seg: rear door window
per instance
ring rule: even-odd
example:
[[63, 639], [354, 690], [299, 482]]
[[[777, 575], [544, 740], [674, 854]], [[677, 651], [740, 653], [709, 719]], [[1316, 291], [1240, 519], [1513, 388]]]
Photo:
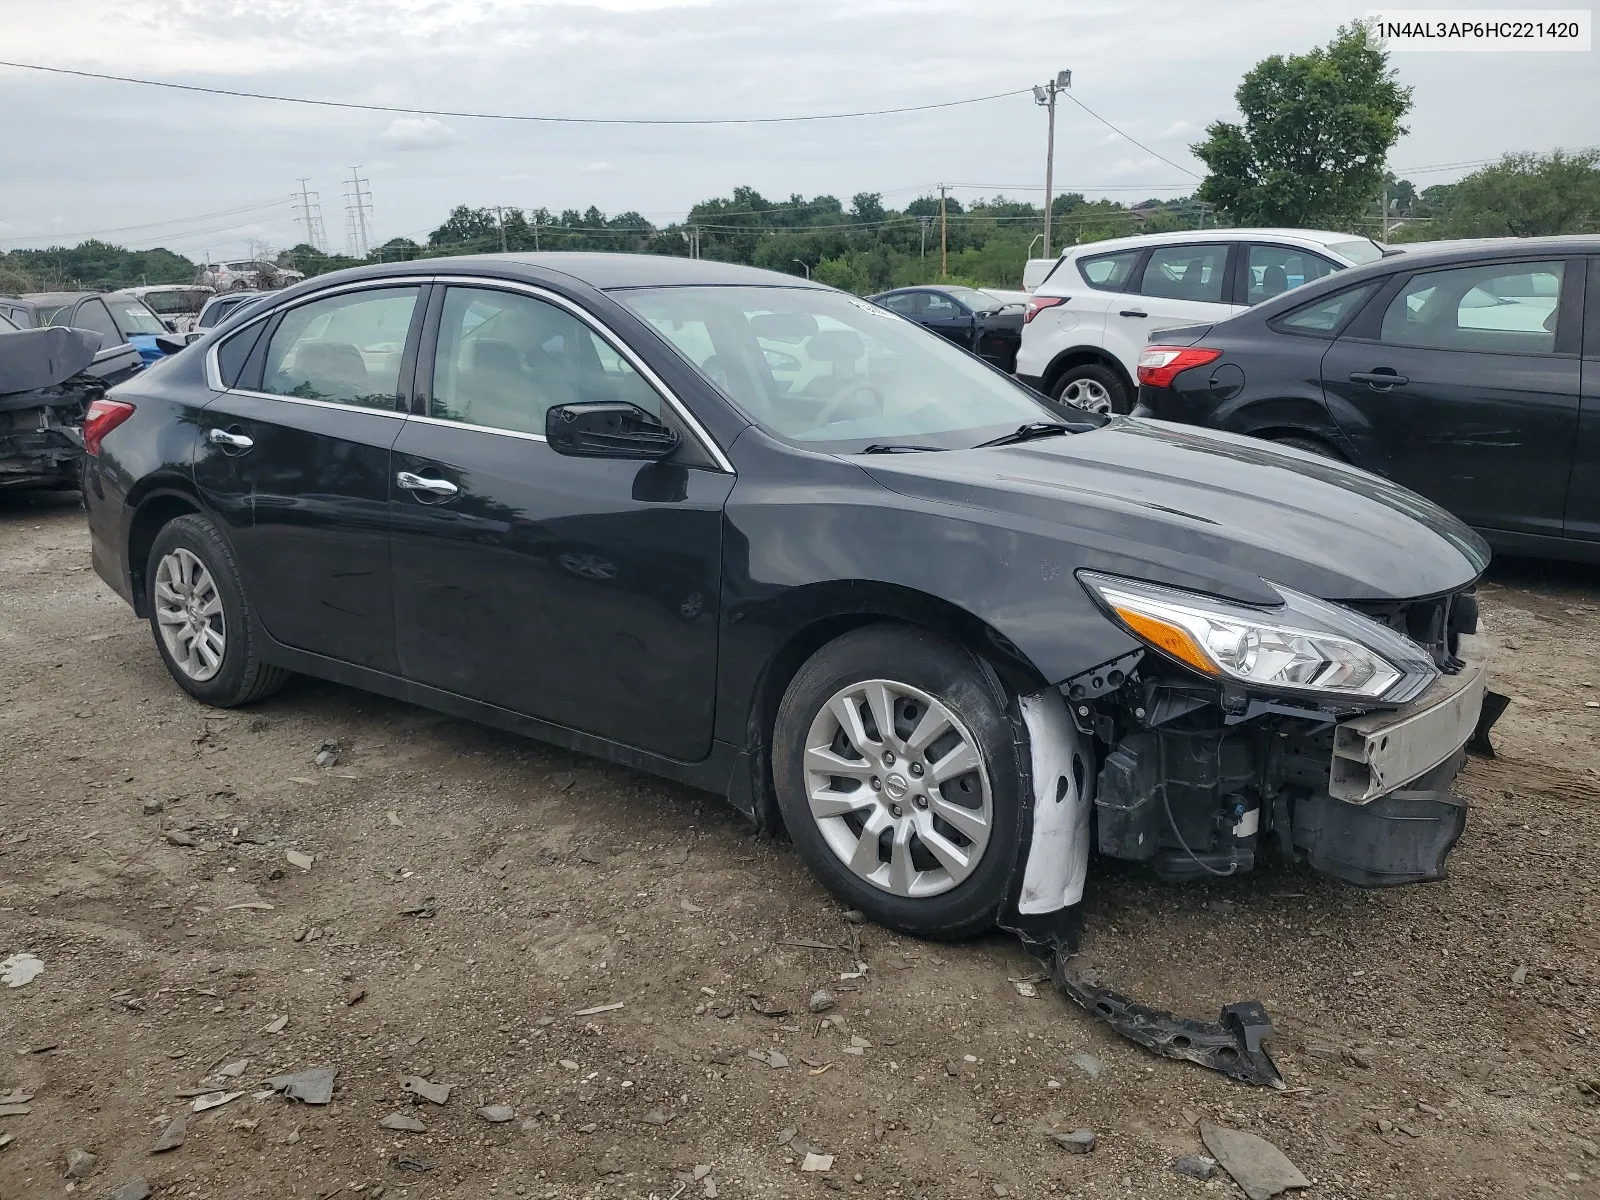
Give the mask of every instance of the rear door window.
[[91, 299], [80, 304], [75, 313], [68, 309], [60, 310], [50, 324], [69, 324], [75, 328], [91, 330], [100, 335], [103, 349], [123, 344], [127, 340], [117, 327], [104, 303], [97, 299]]
[[1326, 298], [1293, 310], [1271, 322], [1274, 327], [1292, 332], [1333, 337], [1377, 289], [1379, 285], [1374, 282], [1345, 290]]
[[1135, 249], [1116, 253], [1086, 257], [1078, 260], [1077, 267], [1082, 278], [1089, 286], [1098, 290], [1123, 292], [1143, 251]]
[[1379, 338], [1389, 344], [1448, 350], [1545, 355], [1554, 353], [1565, 262], [1557, 260], [1465, 267], [1419, 273], [1408, 280], [1387, 307]]
[[396, 406], [402, 356], [419, 293], [415, 286], [352, 292], [301, 305], [285, 314], [272, 336], [266, 354], [262, 391], [273, 394], [364, 407], [392, 409]]
[[892, 295], [885, 298], [884, 305], [892, 311], [909, 316], [919, 315], [922, 311], [924, 294], [917, 292], [909, 292]]
[[1227, 247], [1221, 244], [1194, 245], [1160, 246], [1153, 250], [1143, 272], [1138, 292], [1144, 296], [1212, 303], [1222, 303]]

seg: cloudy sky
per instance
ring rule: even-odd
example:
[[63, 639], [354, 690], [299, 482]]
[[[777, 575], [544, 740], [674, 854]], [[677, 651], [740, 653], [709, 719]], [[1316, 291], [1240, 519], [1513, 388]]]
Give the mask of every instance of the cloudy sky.
[[[1024, 88], [1071, 67], [1074, 97], [1177, 165], [1168, 165], [1067, 104], [1058, 126], [1057, 187], [1129, 201], [1190, 191], [1203, 168], [1186, 150], [1212, 119], [1235, 116], [1232, 96], [1242, 73], [1266, 54], [1308, 50], [1368, 5], [1268, 0], [161, 0], [0, 0], [0, 59], [208, 86], [439, 110], [611, 117], [718, 117], [838, 112], [950, 101]], [[163, 245], [195, 258], [241, 256], [252, 238], [280, 247], [303, 239], [289, 195], [309, 177], [333, 249], [345, 247], [347, 180], [353, 165], [371, 182], [373, 240], [425, 236], [455, 204], [634, 209], [661, 223], [681, 216], [693, 202], [748, 183], [769, 196], [876, 191], [897, 206], [945, 181], [960, 195], [1039, 196], [1045, 120], [1028, 95], [904, 116], [769, 126], [721, 127], [580, 126], [381, 114], [191, 94], [0, 67], [0, 248], [72, 243], [89, 234], [135, 247]], [[1396, 54], [1394, 61], [1416, 104], [1391, 164], [1424, 187], [1507, 151], [1600, 145], [1600, 64], [1595, 53]]]

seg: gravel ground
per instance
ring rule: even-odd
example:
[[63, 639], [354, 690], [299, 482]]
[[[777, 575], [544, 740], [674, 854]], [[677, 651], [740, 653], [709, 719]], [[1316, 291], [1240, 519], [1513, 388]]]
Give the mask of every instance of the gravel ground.
[[[1273, 1012], [1287, 1092], [1257, 1091], [1127, 1045], [1043, 987], [1030, 999], [1014, 985], [1038, 969], [1011, 938], [941, 947], [849, 925], [784, 843], [759, 842], [718, 799], [568, 753], [339, 687], [301, 679], [257, 708], [220, 714], [190, 703], [166, 677], [147, 630], [92, 574], [81, 513], [70, 498], [0, 499], [0, 956], [32, 950], [46, 965], [35, 981], [0, 998], [0, 1198], [110, 1194], [141, 1176], [159, 1197], [672, 1197], [854, 1194], [866, 1197], [1170, 1197], [1242, 1195], [1225, 1177], [1202, 1183], [1171, 1172], [1174, 1156], [1201, 1153], [1201, 1118], [1270, 1138], [1313, 1180], [1306, 1197], [1600, 1197], [1599, 808], [1600, 572], [1520, 563], [1497, 569], [1483, 596], [1501, 687], [1516, 699], [1498, 730], [1499, 759], [1472, 762], [1462, 782], [1473, 812], [1444, 884], [1359, 893], [1284, 864], [1204, 886], [1164, 887], [1140, 869], [1101, 863], [1092, 876], [1083, 956], [1110, 982], [1144, 1001], [1201, 1017], [1253, 996]], [[318, 1108], [257, 1094], [266, 1077], [327, 1065], [338, 1069], [334, 1103]], [[189, 1119], [181, 1149], [149, 1153], [196, 1088], [243, 1094]], [[1092, 1154], [1067, 1154], [1047, 1134], [1085, 1126], [1098, 1136]], [[410, 1075], [453, 1086], [441, 1107], [401, 1089]], [[837, 995], [827, 1026], [806, 1005], [819, 986]], [[65, 1173], [72, 1149], [98, 1156], [80, 1181]], [[422, 1121], [425, 1132], [380, 1127], [394, 1112]], [[801, 1171], [806, 1151], [833, 1156], [830, 1171]], [[29, 1113], [3, 1115], [15, 1091], [32, 1094]], [[478, 1109], [499, 1104], [515, 1116], [492, 1124]], [[339, 745], [333, 766], [313, 762], [326, 741]]]

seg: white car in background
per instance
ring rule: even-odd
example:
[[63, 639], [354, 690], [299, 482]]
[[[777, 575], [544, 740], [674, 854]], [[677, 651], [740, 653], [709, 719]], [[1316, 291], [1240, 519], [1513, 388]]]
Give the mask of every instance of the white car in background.
[[1175, 326], [1214, 323], [1270, 297], [1333, 272], [1382, 258], [1386, 250], [1370, 239], [1348, 233], [1264, 228], [1184, 231], [1119, 238], [1071, 247], [1033, 292], [1026, 309], [1016, 373], [1021, 381], [1053, 398], [1093, 411], [1127, 413], [1137, 396], [1137, 360], [1152, 332]]
[[185, 334], [194, 328], [197, 317], [206, 303], [216, 293], [213, 288], [203, 285], [149, 285], [123, 289], [114, 294], [133, 296], [143, 301], [173, 333]]

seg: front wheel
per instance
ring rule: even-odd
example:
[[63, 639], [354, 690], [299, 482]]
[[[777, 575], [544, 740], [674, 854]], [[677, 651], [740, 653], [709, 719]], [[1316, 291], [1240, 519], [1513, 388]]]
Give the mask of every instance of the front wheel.
[[1021, 780], [1003, 688], [993, 673], [971, 652], [937, 635], [907, 627], [878, 625], [847, 633], [819, 650], [794, 677], [781, 703], [774, 732], [773, 767], [778, 803], [797, 850], [831, 893], [884, 926], [922, 937], [959, 938], [981, 933], [995, 924], [1018, 856]]
[[196, 513], [176, 518], [161, 529], [152, 546], [145, 575], [150, 620], [158, 649], [172, 678], [194, 698], [216, 707], [232, 707], [260, 699], [281, 687], [288, 672], [262, 662], [257, 654], [245, 593], [228, 544], [210, 520]]

